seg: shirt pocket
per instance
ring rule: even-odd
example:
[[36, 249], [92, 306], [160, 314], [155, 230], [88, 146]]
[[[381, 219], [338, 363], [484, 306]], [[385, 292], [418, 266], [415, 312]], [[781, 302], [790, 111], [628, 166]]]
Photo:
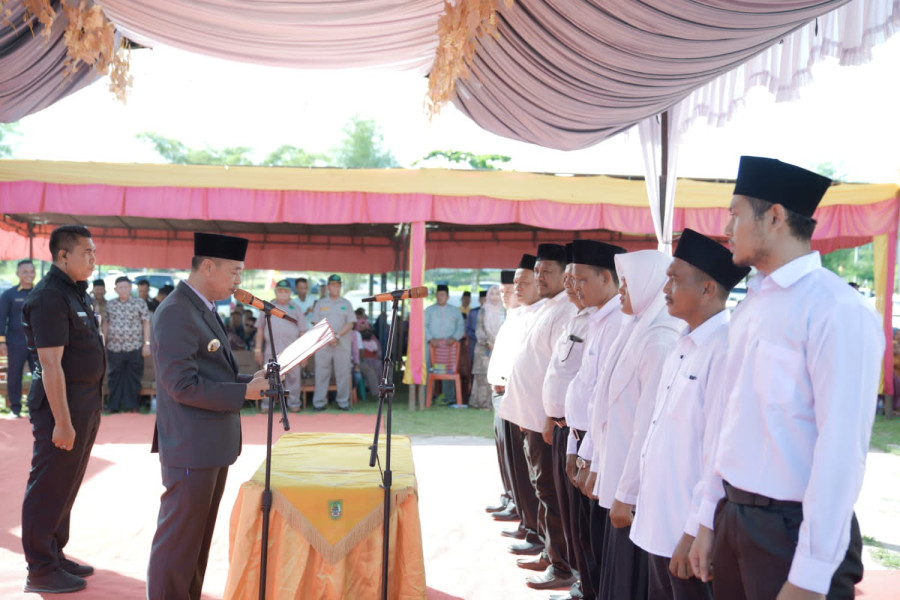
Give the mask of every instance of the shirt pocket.
[[671, 385], [672, 389], [668, 391], [669, 397], [665, 409], [667, 419], [680, 422], [690, 422], [696, 420], [698, 415], [703, 415], [702, 400], [699, 396], [701, 389], [697, 376], [686, 372], [678, 373]]
[[792, 348], [764, 339], [760, 339], [755, 353], [754, 374], [754, 387], [758, 397], [768, 406], [779, 408], [785, 408], [793, 404], [800, 379], [805, 368], [805, 362], [803, 353]]

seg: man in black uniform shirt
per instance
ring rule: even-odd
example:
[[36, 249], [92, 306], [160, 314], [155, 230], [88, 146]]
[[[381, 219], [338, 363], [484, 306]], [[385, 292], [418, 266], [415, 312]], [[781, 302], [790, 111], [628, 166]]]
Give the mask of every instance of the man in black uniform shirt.
[[94, 568], [66, 559], [63, 550], [68, 540], [71, 509], [83, 478], [100, 422], [102, 380], [106, 369], [104, 348], [86, 285], [95, 265], [95, 247], [88, 228], [66, 224], [53, 231], [49, 242], [53, 263], [47, 276], [35, 287], [23, 306], [23, 320], [29, 350], [37, 355], [37, 363], [27, 401], [34, 438], [32, 465], [22, 507], [22, 542], [28, 566], [25, 592], [60, 593], [77, 591], [87, 586], [83, 577], [93, 574]]

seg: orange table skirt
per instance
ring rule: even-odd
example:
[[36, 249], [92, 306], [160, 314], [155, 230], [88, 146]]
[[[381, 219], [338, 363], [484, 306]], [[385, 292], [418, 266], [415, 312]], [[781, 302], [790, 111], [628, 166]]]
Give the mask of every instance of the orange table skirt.
[[[272, 478], [273, 502], [270, 520], [266, 597], [270, 599], [379, 599], [381, 594], [383, 504], [377, 468], [368, 468], [368, 447], [372, 437], [344, 434], [286, 434], [273, 447]], [[391, 508], [389, 571], [388, 575], [389, 597], [402, 600], [426, 598], [425, 572], [417, 498], [409, 438], [394, 435], [392, 446], [392, 469], [394, 473]], [[251, 480], [243, 484], [232, 511], [230, 527], [229, 572], [225, 592], [226, 600], [258, 598], [262, 520], [261, 504], [264, 464]], [[384, 445], [382, 440], [380, 456], [384, 460]], [[310, 507], [326, 507], [319, 511]]]

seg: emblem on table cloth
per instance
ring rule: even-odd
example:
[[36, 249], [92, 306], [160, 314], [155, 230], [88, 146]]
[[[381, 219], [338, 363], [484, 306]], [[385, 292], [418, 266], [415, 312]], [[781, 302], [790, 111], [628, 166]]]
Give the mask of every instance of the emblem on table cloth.
[[217, 339], [213, 339], [208, 342], [207, 349], [210, 352], [215, 352], [220, 348], [221, 344], [221, 342]]
[[329, 511], [329, 515], [332, 520], [336, 520], [342, 517], [343, 512], [342, 507], [343, 500], [332, 500], [328, 502]]

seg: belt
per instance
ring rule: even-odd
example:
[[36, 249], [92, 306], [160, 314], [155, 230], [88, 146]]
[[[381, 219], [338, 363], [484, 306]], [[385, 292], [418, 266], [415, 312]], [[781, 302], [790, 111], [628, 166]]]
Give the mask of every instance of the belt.
[[735, 487], [726, 481], [723, 481], [725, 495], [728, 501], [740, 505], [753, 506], [757, 507], [778, 506], [789, 506], [798, 507], [803, 504], [797, 501], [777, 500], [762, 495], [749, 492]]
[[566, 428], [566, 421], [565, 417], [561, 418], [550, 417], [553, 422], [558, 426], [562, 428]]

